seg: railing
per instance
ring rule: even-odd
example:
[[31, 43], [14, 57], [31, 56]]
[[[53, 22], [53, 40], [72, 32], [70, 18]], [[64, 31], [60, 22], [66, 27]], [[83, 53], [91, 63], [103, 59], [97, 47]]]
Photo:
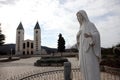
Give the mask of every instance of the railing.
[[64, 75], [63, 74], [64, 70], [54, 70], [56, 71], [52, 71], [40, 73], [35, 74], [19, 79], [22, 80], [65, 80], [63, 79], [62, 79]]
[[[24, 73], [24, 75], [21, 75], [17, 77], [13, 77], [7, 80], [64, 80], [64, 71], [62, 68], [61, 70], [57, 70], [45, 72], [33, 74], [30, 75], [30, 74], [31, 73], [27, 74], [26, 75], [29, 75], [25, 77], [25, 75]], [[101, 80], [120, 80], [120, 72], [114, 71], [113, 71], [109, 69], [110, 71], [101, 72]], [[71, 70], [72, 73], [71, 78], [72, 76], [72, 80], [82, 80], [81, 77], [81, 73], [79, 68], [75, 68]]]
[[62, 68], [61, 70], [57, 70], [44, 72], [36, 73], [30, 74], [32, 73], [26, 73], [22, 75], [12, 77], [9, 79], [6, 80], [64, 80], [64, 71]]
[[117, 68], [113, 68], [105, 66], [104, 67], [104, 71], [101, 75], [103, 76], [101, 78], [104, 80], [120, 80], [120, 67], [119, 69]]

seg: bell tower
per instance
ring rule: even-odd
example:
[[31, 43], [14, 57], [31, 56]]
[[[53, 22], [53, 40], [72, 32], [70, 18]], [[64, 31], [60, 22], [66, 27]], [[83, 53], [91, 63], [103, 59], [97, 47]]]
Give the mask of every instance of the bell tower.
[[23, 47], [24, 35], [24, 29], [22, 24], [21, 21], [17, 28], [16, 33], [16, 55], [21, 55], [23, 52]]
[[41, 52], [41, 30], [38, 22], [37, 22], [34, 28], [34, 54], [40, 54]]

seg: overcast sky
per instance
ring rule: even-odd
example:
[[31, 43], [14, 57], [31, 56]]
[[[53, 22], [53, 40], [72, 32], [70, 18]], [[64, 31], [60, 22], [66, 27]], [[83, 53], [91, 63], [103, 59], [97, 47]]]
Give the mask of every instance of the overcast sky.
[[16, 41], [16, 29], [21, 21], [25, 30], [25, 39], [32, 39], [33, 41], [33, 29], [37, 21], [38, 21], [41, 28], [41, 37], [42, 45], [45, 46], [57, 48], [57, 42], [59, 33], [63, 33], [62, 34], [65, 39], [66, 43], [66, 47], [69, 47], [75, 44], [76, 42], [76, 35], [79, 29], [79, 24], [76, 17], [76, 13], [80, 10], [85, 10], [87, 13], [91, 21], [91, 22], [95, 23], [95, 24], [101, 35], [101, 46], [104, 47], [111, 47], [119, 43], [120, 43], [120, 0], [0, 0], [0, 21], [3, 35], [4, 33], [6, 37], [5, 43], [15, 43]]

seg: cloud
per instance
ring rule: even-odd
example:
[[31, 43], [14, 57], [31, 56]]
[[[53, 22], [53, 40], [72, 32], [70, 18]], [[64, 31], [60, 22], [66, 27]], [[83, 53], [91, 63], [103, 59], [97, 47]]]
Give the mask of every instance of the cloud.
[[113, 46], [119, 43], [120, 43], [119, 40], [120, 42], [120, 35], [119, 37], [120, 33], [120, 27], [118, 26], [120, 26], [119, 22], [120, 20], [120, 16], [110, 16], [108, 17], [104, 20], [98, 23], [97, 22], [97, 26], [100, 26], [98, 27], [99, 29], [101, 34], [102, 42], [102, 46], [107, 46], [105, 47], [112, 46]]
[[16, 3], [16, 1], [20, 1], [18, 0], [0, 0], [0, 4], [1, 6], [4, 5], [12, 5]]
[[[113, 45], [117, 44], [120, 40], [119, 36], [120, 34], [120, 23], [119, 25], [120, 19], [120, 1], [118, 0], [105, 0], [107, 1], [101, 0], [28, 0], [2, 0], [0, 3], [1, 8], [0, 9], [1, 13], [0, 17], [0, 21], [2, 24], [2, 29], [6, 36], [6, 43], [15, 43], [16, 29], [20, 22], [21, 21], [22, 22], [25, 29], [25, 39], [33, 39], [33, 29], [37, 21], [38, 21], [41, 27], [42, 45], [45, 45], [51, 47], [57, 47], [57, 41], [59, 32], [60, 33], [62, 33], [66, 41], [66, 46], [71, 46], [76, 43], [76, 33], [78, 32], [79, 28], [79, 24], [76, 18], [76, 12], [82, 9], [86, 10], [87, 13], [91, 21], [95, 24], [99, 31], [101, 35], [101, 40], [103, 48], [104, 47], [110, 47]], [[9, 5], [6, 4], [11, 4]], [[7, 5], [5, 6], [2, 5]], [[112, 40], [111, 38], [112, 36]]]

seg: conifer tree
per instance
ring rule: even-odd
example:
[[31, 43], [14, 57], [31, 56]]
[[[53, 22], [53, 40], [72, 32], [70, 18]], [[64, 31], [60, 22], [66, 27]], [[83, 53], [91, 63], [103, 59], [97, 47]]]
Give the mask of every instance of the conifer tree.
[[[5, 36], [6, 35], [2, 34], [2, 31], [0, 26], [0, 45], [3, 45], [4, 44]], [[1, 27], [1, 23], [0, 25]]]
[[64, 38], [63, 38], [61, 33], [59, 34], [58, 45], [58, 52], [65, 52], [65, 42]]

